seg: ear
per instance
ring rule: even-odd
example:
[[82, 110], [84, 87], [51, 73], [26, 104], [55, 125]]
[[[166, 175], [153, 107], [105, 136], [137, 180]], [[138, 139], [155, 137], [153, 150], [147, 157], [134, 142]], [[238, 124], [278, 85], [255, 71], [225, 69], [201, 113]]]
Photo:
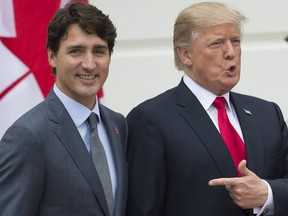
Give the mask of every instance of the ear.
[[56, 66], [55, 60], [55, 56], [54, 52], [50, 49], [48, 48], [47, 52], [48, 56], [48, 60], [51, 67], [55, 68]]
[[192, 61], [191, 56], [188, 50], [182, 47], [178, 47], [177, 50], [177, 52], [183, 64], [189, 67], [193, 66], [192, 65]]

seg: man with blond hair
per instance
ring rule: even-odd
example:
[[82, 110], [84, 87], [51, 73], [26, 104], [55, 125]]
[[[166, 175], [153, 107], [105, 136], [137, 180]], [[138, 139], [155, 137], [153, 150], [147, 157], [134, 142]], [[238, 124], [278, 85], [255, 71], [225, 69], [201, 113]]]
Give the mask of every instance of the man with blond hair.
[[280, 110], [276, 104], [254, 97], [232, 92], [232, 88], [238, 83], [240, 76], [242, 27], [245, 17], [235, 10], [223, 4], [214, 2], [206, 2], [192, 5], [181, 12], [177, 18], [174, 27], [174, 47], [175, 65], [180, 71], [184, 71], [184, 75], [179, 85], [151, 99], [144, 102], [132, 110], [127, 117], [129, 130], [128, 143], [129, 182], [128, 193], [127, 216], [219, 216], [272, 215], [288, 215], [288, 137], [287, 128]]

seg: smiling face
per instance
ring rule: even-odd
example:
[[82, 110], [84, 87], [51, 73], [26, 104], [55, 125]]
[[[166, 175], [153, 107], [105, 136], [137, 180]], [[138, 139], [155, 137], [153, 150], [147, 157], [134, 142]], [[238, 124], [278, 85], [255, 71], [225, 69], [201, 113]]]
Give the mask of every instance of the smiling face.
[[214, 26], [203, 30], [197, 33], [196, 37], [193, 41], [190, 50], [183, 51], [178, 52], [182, 60], [185, 65], [185, 71], [195, 82], [216, 95], [221, 95], [231, 90], [238, 82], [240, 78], [241, 56], [241, 48], [240, 44], [241, 40], [241, 35], [236, 25], [227, 23]]
[[82, 31], [82, 29], [76, 24], [72, 24], [67, 31], [67, 39], [66, 37], [60, 41], [59, 49], [58, 53], [54, 53], [48, 48], [48, 56], [50, 65], [56, 68], [56, 85], [66, 95], [84, 105], [90, 109], [92, 109], [95, 103], [96, 95], [103, 85], [107, 78], [109, 69], [110, 57], [107, 41], [103, 40], [94, 34], [88, 34]]

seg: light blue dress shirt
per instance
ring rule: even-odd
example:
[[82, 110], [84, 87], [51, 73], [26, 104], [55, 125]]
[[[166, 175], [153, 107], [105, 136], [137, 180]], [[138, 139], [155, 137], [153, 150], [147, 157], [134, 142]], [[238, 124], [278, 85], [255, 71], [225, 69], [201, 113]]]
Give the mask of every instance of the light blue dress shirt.
[[96, 103], [93, 109], [91, 110], [85, 106], [69, 97], [62, 92], [55, 84], [53, 88], [55, 93], [61, 101], [68, 112], [79, 132], [82, 138], [89, 153], [90, 153], [90, 137], [89, 139], [90, 130], [88, 122], [86, 121], [92, 112], [96, 113], [99, 119], [98, 125], [98, 129], [99, 137], [103, 145], [106, 155], [108, 163], [111, 180], [114, 198], [115, 195], [117, 184], [115, 165], [112, 152], [110, 143], [100, 114], [98, 101], [96, 95]]

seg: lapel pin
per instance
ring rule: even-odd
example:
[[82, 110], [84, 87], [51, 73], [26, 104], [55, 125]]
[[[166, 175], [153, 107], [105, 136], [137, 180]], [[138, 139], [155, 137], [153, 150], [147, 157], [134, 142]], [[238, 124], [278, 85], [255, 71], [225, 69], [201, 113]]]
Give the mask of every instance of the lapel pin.
[[119, 129], [117, 128], [115, 128], [115, 132], [118, 136], [119, 132]]
[[243, 109], [245, 113], [245, 114], [249, 115], [253, 115], [252, 114], [249, 110]]

